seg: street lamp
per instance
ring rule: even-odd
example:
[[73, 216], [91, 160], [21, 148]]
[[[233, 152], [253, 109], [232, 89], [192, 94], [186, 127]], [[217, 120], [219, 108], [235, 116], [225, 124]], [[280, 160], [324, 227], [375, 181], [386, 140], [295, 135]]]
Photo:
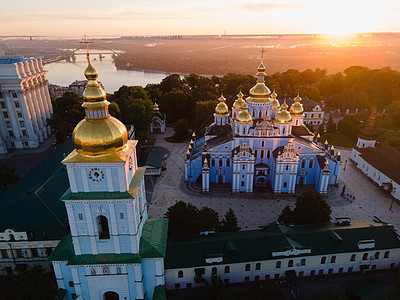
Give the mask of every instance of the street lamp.
[[345, 160], [344, 167], [343, 166], [343, 170], [344, 172], [347, 164], [347, 160]]

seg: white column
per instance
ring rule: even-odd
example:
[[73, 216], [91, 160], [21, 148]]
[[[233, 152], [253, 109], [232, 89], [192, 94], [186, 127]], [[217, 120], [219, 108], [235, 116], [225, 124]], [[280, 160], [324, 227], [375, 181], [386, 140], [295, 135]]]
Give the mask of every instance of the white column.
[[23, 91], [23, 92], [25, 96], [27, 106], [29, 114], [29, 119], [31, 120], [34, 132], [39, 138], [39, 126], [37, 121], [36, 112], [33, 107], [34, 105], [29, 92], [29, 87], [27, 86], [26, 85]]
[[63, 279], [64, 279], [62, 275], [61, 266], [60, 268], [60, 263], [56, 262], [52, 262], [53, 267], [55, 275], [55, 277], [57, 282], [58, 288], [60, 288], [64, 289], [65, 287]]
[[74, 249], [76, 255], [80, 255], [81, 253], [81, 251], [79, 241], [76, 224], [74, 212], [72, 206], [73, 205], [69, 202], [66, 202], [65, 205], [67, 212], [70, 228], [72, 238]]
[[116, 254], [120, 254], [121, 253], [119, 239], [118, 230], [116, 220], [115, 208], [114, 203], [110, 203], [109, 206], [110, 214], [110, 218], [111, 226], [112, 232], [111, 230], [112, 236], [114, 243], [114, 250]]
[[40, 116], [39, 108], [38, 108], [36, 99], [33, 94], [31, 86], [29, 86], [29, 87], [26, 91], [27, 95], [29, 95], [28, 97], [30, 100], [32, 104], [32, 108], [35, 112], [35, 118], [38, 125], [37, 130], [39, 137], [39, 141], [40, 143], [43, 142], [43, 125], [42, 120]]
[[164, 263], [164, 259], [160, 258], [156, 258], [155, 261], [156, 270], [155, 271], [156, 282], [156, 286], [161, 285], [165, 285], [165, 278]]
[[74, 193], [78, 192], [76, 181], [76, 179], [74, 169], [72, 166], [67, 166], [67, 172], [69, 180], [70, 186], [71, 191]]
[[90, 241], [92, 250], [92, 254], [98, 254], [97, 246], [96, 241], [95, 235], [96, 235], [93, 224], [93, 219], [91, 214], [90, 207], [89, 203], [84, 203], [85, 214], [88, 226], [89, 236]]
[[110, 192], [114, 192], [112, 177], [111, 170], [112, 169], [108, 168], [106, 170], [106, 178], [108, 187], [108, 191]]
[[37, 80], [35, 79], [32, 84], [32, 92], [34, 96], [36, 99], [40, 114], [40, 118], [42, 122], [42, 127], [45, 140], [47, 137], [47, 127], [45, 111], [43, 100], [38, 89], [37, 82]]
[[89, 189], [88, 180], [85, 168], [81, 168], [80, 170], [81, 172], [82, 180], [84, 188], [84, 192], [88, 192], [90, 191]]
[[40, 95], [40, 97], [44, 107], [44, 111], [46, 119], [49, 119], [51, 116], [48, 100], [47, 102], [47, 96], [44, 90], [45, 86], [45, 83], [44, 83], [42, 78], [39, 78], [38, 81], [37, 86], [38, 92]]
[[[81, 296], [81, 284], [78, 273], [78, 267], [71, 266], [71, 271], [73, 279], [74, 284], [74, 288], [77, 296]], [[77, 297], [78, 299], [81, 297]]]
[[134, 267], [135, 280], [136, 294], [136, 298], [139, 299], [144, 299], [144, 295], [143, 278], [142, 268], [141, 264], [135, 264]]

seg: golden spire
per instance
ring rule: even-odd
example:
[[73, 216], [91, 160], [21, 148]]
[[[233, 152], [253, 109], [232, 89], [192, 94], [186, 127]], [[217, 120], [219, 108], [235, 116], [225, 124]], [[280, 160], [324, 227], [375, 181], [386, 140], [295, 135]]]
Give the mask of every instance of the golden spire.
[[224, 97], [222, 92], [221, 91], [221, 95], [219, 99], [218, 100], [219, 102], [215, 108], [215, 114], [216, 116], [225, 117], [229, 115], [229, 111], [228, 107], [225, 103], [226, 98]]
[[153, 106], [153, 113], [158, 113], [159, 111], [159, 107], [157, 103], [155, 102]]
[[85, 110], [85, 119], [78, 123], [73, 132], [73, 142], [78, 153], [85, 155], [92, 156], [114, 153], [125, 148], [128, 140], [128, 135], [125, 125], [115, 118], [110, 116], [108, 109], [109, 103], [106, 99], [106, 94], [97, 81], [98, 74], [96, 70], [91, 64], [90, 59], [87, 37], [85, 35], [84, 42], [86, 45], [88, 65], [84, 73], [88, 81], [83, 94], [84, 102], [82, 105]]
[[243, 94], [240, 89], [240, 91], [237, 95], [238, 98], [235, 101], [232, 107], [237, 110], [238, 109], [242, 108], [241, 107], [245, 101], [243, 99], [244, 95]]
[[275, 85], [274, 87], [273, 92], [270, 96], [272, 100], [273, 98], [272, 109], [273, 110], [278, 110], [280, 108], [280, 104], [277, 98], [277, 93], [275, 91]]
[[258, 102], [266, 102], [271, 100], [267, 97], [271, 94], [271, 92], [265, 84], [265, 75], [266, 77], [265, 69], [266, 69], [263, 63], [263, 59], [264, 49], [262, 49], [262, 57], [261, 62], [258, 68], [258, 71], [256, 75], [257, 77], [257, 81], [256, 85], [251, 88], [249, 92], [250, 96], [246, 99], [248, 100]]
[[302, 100], [302, 99], [299, 95], [299, 91], [297, 95], [294, 99], [294, 103], [291, 105], [290, 109], [290, 113], [294, 115], [301, 115], [304, 111], [303, 105], [300, 103]]

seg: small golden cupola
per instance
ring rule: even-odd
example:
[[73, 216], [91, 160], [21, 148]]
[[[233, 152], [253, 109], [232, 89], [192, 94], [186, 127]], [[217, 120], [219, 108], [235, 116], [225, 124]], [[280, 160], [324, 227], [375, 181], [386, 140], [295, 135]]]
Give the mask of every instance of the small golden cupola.
[[290, 113], [287, 111], [288, 107], [287, 103], [286, 105], [286, 100], [284, 100], [284, 102], [282, 105], [280, 110], [278, 114], [276, 115], [275, 120], [278, 123], [290, 123], [292, 120]]
[[262, 61], [258, 68], [258, 71], [256, 75], [257, 77], [257, 81], [256, 85], [251, 88], [249, 92], [250, 96], [246, 99], [249, 101], [256, 102], [265, 102], [270, 101], [269, 96], [271, 92], [267, 86], [265, 84], [265, 75], [266, 77], [265, 69], [266, 69]]
[[290, 110], [289, 109], [290, 114], [295, 115], [299, 115], [303, 114], [304, 111], [303, 106], [300, 102], [302, 101], [302, 98], [301, 98], [298, 93], [297, 95], [294, 99], [294, 103], [291, 105]]
[[235, 120], [236, 123], [245, 124], [253, 123], [252, 122], [252, 118], [248, 110], [248, 106], [245, 102], [241, 107], [240, 109], [241, 109], [240, 113], [237, 116]]
[[155, 102], [153, 106], [153, 113], [155, 114], [159, 113], [159, 107], [157, 103]]
[[241, 106], [246, 102], [243, 99], [244, 96], [242, 92], [241, 91], [237, 94], [237, 98], [234, 103], [232, 107], [237, 110], [241, 108]]
[[73, 141], [76, 151], [80, 154], [86, 156], [93, 157], [117, 152], [126, 148], [128, 137], [127, 129], [123, 123], [109, 114], [108, 106], [111, 104], [106, 99], [106, 94], [97, 81], [98, 73], [96, 69], [92, 66], [88, 51], [87, 56], [88, 65], [84, 73], [88, 81], [83, 94], [84, 103], [82, 105], [85, 111], [85, 118], [77, 124], [73, 132]]
[[280, 106], [280, 104], [277, 98], [277, 93], [275, 91], [275, 87], [273, 91], [273, 92], [270, 96], [270, 97], [272, 100], [273, 101], [272, 106], [272, 110], [279, 110]]
[[219, 103], [217, 105], [215, 109], [215, 116], [219, 116], [224, 117], [228, 116], [229, 112], [228, 106], [225, 103], [226, 98], [224, 97], [222, 93], [221, 94], [221, 95], [219, 99], [218, 98]]

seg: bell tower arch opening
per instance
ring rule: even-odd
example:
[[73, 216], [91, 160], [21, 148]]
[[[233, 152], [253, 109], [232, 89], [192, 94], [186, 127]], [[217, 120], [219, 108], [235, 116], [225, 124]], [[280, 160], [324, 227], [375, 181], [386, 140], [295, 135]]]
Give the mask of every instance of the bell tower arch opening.
[[99, 234], [99, 239], [110, 239], [109, 227], [107, 218], [105, 216], [101, 215], [99, 215], [96, 219], [97, 226], [97, 230]]

